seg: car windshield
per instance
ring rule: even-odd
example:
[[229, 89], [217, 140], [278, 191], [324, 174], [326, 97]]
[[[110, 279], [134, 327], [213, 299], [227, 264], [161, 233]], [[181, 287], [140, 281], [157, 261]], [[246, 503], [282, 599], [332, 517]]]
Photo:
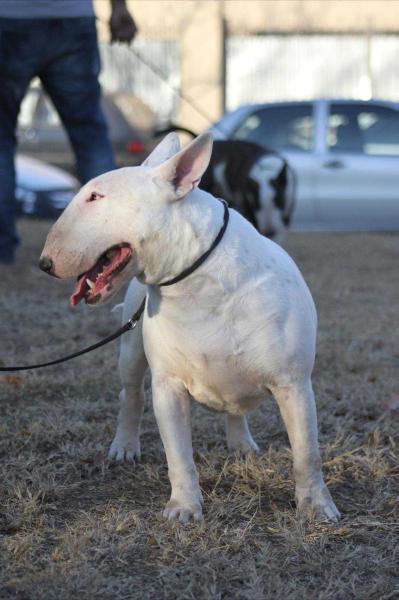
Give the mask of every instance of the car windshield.
[[306, 152], [311, 151], [313, 147], [314, 125], [313, 112], [311, 103], [306, 105], [284, 106], [268, 107], [257, 111], [246, 117], [233, 134], [233, 139], [248, 140], [267, 147], [294, 150]]

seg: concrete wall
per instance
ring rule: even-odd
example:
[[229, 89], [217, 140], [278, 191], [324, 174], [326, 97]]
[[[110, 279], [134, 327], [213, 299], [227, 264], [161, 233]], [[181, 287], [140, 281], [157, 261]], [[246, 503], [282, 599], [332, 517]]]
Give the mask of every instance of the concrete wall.
[[[142, 34], [151, 37], [165, 36], [169, 37], [180, 36], [187, 26], [208, 10], [213, 11], [212, 5], [218, 5], [220, 12], [224, 14], [228, 24], [229, 34], [236, 35], [263, 32], [363, 32], [370, 29], [375, 32], [399, 32], [399, 0], [186, 0], [128, 0], [128, 5], [137, 20]], [[105, 0], [94, 0], [98, 16], [105, 17], [109, 12], [109, 3]], [[206, 30], [207, 22], [202, 16], [202, 25]]]

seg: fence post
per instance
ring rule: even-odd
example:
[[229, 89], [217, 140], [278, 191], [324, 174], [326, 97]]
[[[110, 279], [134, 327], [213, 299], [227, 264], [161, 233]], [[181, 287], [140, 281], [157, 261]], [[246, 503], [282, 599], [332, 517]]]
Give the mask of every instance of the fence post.
[[[225, 68], [224, 51], [224, 29], [223, 18], [219, 2], [197, 2], [192, 17], [185, 25], [181, 37], [181, 90], [186, 96], [193, 99], [203, 112], [207, 114], [213, 122], [221, 116], [224, 110], [224, 72]], [[181, 100], [177, 119], [180, 124], [197, 132], [208, 127], [211, 123], [201, 115], [187, 102]]]

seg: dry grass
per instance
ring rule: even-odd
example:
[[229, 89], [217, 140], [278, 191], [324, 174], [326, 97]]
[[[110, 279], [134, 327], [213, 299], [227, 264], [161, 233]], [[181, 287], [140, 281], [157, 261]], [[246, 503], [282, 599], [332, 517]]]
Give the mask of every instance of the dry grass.
[[[299, 523], [295, 518], [290, 455], [286, 435], [272, 399], [251, 417], [252, 430], [263, 451], [259, 457], [243, 459], [226, 454], [221, 417], [197, 407], [194, 411], [194, 443], [205, 503], [205, 523], [186, 526], [164, 522], [159, 515], [169, 491], [165, 460], [150, 403], [145, 412], [142, 462], [135, 466], [110, 464], [105, 456], [114, 431], [117, 406], [116, 345], [55, 368], [0, 377], [1, 443], [0, 598], [5, 599], [200, 599], [386, 599], [399, 597], [397, 542], [398, 460], [396, 452], [399, 384], [398, 235], [291, 235], [287, 248], [302, 268], [316, 299], [320, 320], [318, 355], [314, 381], [319, 411], [320, 435], [326, 479], [344, 519], [337, 525]], [[40, 273], [35, 265], [49, 224], [26, 221], [21, 224], [24, 243], [15, 269], [0, 267], [3, 292], [0, 299], [1, 360], [9, 363], [54, 357], [84, 345], [113, 330], [116, 324], [108, 308], [71, 310], [66, 303], [71, 284], [54, 280]]]

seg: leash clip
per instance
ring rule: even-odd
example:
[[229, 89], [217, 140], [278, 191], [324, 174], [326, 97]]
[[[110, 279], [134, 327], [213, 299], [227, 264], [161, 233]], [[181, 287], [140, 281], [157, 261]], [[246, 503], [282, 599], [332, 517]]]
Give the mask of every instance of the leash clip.
[[138, 322], [138, 320], [136, 319], [130, 318], [127, 323], [128, 327], [127, 328], [128, 330], [132, 330], [137, 326]]

